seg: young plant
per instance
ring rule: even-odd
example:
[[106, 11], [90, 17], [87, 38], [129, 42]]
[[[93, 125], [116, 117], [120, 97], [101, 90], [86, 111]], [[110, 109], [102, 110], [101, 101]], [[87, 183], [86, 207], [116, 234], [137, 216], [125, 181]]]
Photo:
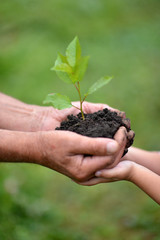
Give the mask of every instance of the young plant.
[[[59, 53], [55, 62], [55, 63], [54, 67], [50, 70], [54, 70], [57, 74], [60, 79], [65, 82], [69, 84], [73, 84], [79, 95], [80, 107], [78, 108], [81, 112], [82, 117], [84, 121], [83, 104], [83, 103], [87, 97], [89, 95], [93, 93], [97, 90], [102, 87], [109, 82], [112, 78], [113, 77], [106, 76], [101, 78], [91, 86], [87, 92], [82, 96], [80, 88], [80, 83], [82, 80], [87, 68], [88, 64], [89, 56], [82, 56], [81, 53], [81, 47], [79, 42], [78, 37], [75, 37], [71, 43], [68, 46], [66, 50], [66, 56], [63, 56], [63, 55]], [[52, 103], [53, 107], [59, 109], [63, 109], [73, 107], [77, 108], [76, 106], [72, 105], [71, 101], [68, 96], [62, 95], [58, 93], [53, 93], [55, 94], [48, 94], [45, 100], [44, 99], [44, 103]]]

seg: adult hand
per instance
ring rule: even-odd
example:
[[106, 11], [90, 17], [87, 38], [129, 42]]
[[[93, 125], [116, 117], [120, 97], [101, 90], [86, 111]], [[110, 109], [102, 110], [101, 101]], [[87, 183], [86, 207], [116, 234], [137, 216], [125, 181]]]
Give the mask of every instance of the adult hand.
[[[82, 136], [71, 132], [51, 131], [49, 130], [54, 130], [56, 126], [59, 126], [61, 121], [62, 121], [70, 114], [77, 114], [78, 110], [74, 108], [62, 110], [57, 110], [51, 107], [41, 107], [27, 104], [8, 96], [0, 94], [1, 113], [0, 122], [0, 127], [8, 130], [2, 130], [1, 133], [3, 141], [1, 142], [0, 149], [1, 153], [0, 161], [17, 162], [30, 162], [37, 163], [58, 171], [76, 180], [87, 180], [94, 175], [95, 171], [99, 170], [113, 164], [119, 154], [120, 146], [120, 142], [109, 139], [99, 138], [95, 139]], [[91, 113], [109, 106], [102, 104], [94, 104], [85, 102], [83, 108], [85, 113]], [[113, 143], [115, 143], [116, 147], [113, 147]], [[75, 103], [73, 104], [77, 105], [80, 103]], [[125, 137], [120, 138], [125, 140]], [[109, 152], [109, 145], [111, 149]], [[105, 150], [107, 144], [107, 150]]]
[[[79, 113], [80, 111], [74, 107], [61, 110], [54, 109], [53, 107], [47, 107], [33, 106], [34, 112], [31, 127], [32, 125], [32, 129], [38, 131], [43, 131], [54, 130], [55, 128], [60, 126], [60, 123], [66, 119], [68, 115], [72, 114], [75, 115]], [[130, 126], [130, 122], [129, 121], [125, 119], [125, 113], [111, 107], [105, 104], [97, 104], [86, 102], [84, 102], [83, 105], [83, 109], [84, 113], [92, 113], [103, 109], [106, 108], [110, 109], [111, 111], [115, 111], [119, 114], [118, 115], [122, 117], [127, 125]], [[79, 102], [73, 102], [73, 105], [77, 107], [79, 107]]]
[[55, 170], [73, 179], [78, 182], [86, 181], [93, 177], [96, 171], [110, 166], [112, 167], [117, 164], [123, 153], [126, 143], [126, 131], [124, 127], [123, 127], [116, 133], [115, 140], [111, 139], [103, 138], [91, 138], [67, 131], [44, 131], [38, 132], [38, 151], [40, 156], [37, 162], [35, 162], [39, 164]]
[[92, 138], [80, 135], [72, 132], [66, 131], [47, 131], [27, 132], [4, 130], [0, 130], [0, 137], [3, 141], [0, 141], [0, 162], [22, 162], [39, 164], [52, 169], [61, 173], [79, 182], [88, 180], [94, 176], [95, 172], [108, 166], [112, 166], [116, 163], [117, 164], [118, 160], [121, 156], [123, 150], [126, 143], [125, 128], [122, 128], [118, 131], [123, 133], [116, 140], [104, 138]]

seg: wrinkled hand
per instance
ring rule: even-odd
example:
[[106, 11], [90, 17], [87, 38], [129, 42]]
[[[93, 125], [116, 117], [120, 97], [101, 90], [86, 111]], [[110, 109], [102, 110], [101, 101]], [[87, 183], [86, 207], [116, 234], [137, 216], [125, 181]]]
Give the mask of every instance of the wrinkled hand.
[[[68, 115], [73, 114], [73, 115], [77, 115], [80, 111], [74, 107], [62, 110], [58, 110], [53, 108], [54, 107], [43, 107], [35, 106], [35, 111], [34, 109], [35, 115], [35, 119], [33, 125], [37, 124], [36, 125], [36, 127], [33, 127], [38, 131], [43, 131], [54, 130], [55, 128], [60, 126], [60, 123], [66, 119]], [[124, 118], [125, 118], [125, 113], [120, 111], [116, 109], [114, 109], [105, 104], [97, 104], [86, 102], [85, 103], [84, 101], [83, 106], [84, 113], [92, 113], [103, 109], [106, 108], [110, 109], [110, 110], [118, 112], [118, 114]], [[73, 105], [79, 107], [79, 102], [73, 102]], [[128, 125], [129, 123], [128, 121], [128, 123], [126, 122]]]
[[[39, 118], [37, 128], [39, 132], [40, 146], [41, 157], [38, 163], [42, 165], [55, 170], [73, 179], [78, 182], [86, 181], [94, 177], [95, 172], [101, 169], [105, 168], [109, 166], [115, 166], [120, 160], [123, 154], [125, 148], [127, 144], [127, 140], [129, 136], [133, 137], [132, 134], [126, 132], [125, 128], [123, 127], [119, 129], [115, 136], [115, 140], [103, 138], [90, 138], [83, 136], [79, 135], [75, 133], [64, 131], [53, 131], [56, 127], [60, 126], [61, 121], [65, 120], [67, 116], [71, 114], [75, 115], [79, 113], [79, 110], [73, 107], [68, 109], [60, 110], [55, 109], [51, 107], [38, 107], [36, 110], [36, 114]], [[107, 105], [103, 104], [96, 104], [85, 102], [83, 104], [83, 109], [85, 113], [92, 113], [97, 111], [102, 110], [106, 107], [113, 111], [116, 111], [124, 120], [129, 127], [130, 123], [126, 121], [124, 113], [112, 108]], [[112, 148], [110, 152], [106, 149], [112, 141], [116, 146], [114, 149], [112, 144]], [[72, 103], [79, 108], [79, 102]]]
[[116, 133], [115, 140], [111, 139], [103, 138], [91, 138], [87, 137], [74, 133], [66, 131], [44, 131], [38, 132], [38, 151], [40, 156], [37, 163], [57, 171], [73, 179], [74, 181], [81, 182], [87, 181], [93, 177], [94, 177], [96, 171], [105, 168], [109, 166], [113, 167], [114, 165], [118, 163], [123, 153], [126, 143], [126, 131], [124, 127], [123, 127]]
[[[80, 111], [74, 107], [62, 110], [58, 110], [53, 108], [54, 107], [41, 107], [35, 106], [35, 108], [34, 112], [35, 112], [32, 125], [34, 129], [34, 131], [48, 131], [53, 130], [57, 127], [59, 127], [62, 121], [66, 120], [68, 115], [73, 114], [73, 115], [77, 115]], [[97, 111], [102, 110], [105, 108], [107, 108], [112, 111], [116, 111], [118, 115], [122, 117], [123, 122], [127, 125], [128, 128], [130, 128], [130, 123], [129, 119], [126, 118], [125, 113], [111, 107], [105, 104], [98, 104], [86, 102], [84, 102], [83, 105], [83, 109], [84, 113], [93, 113]], [[127, 138], [126, 149], [129, 148], [133, 141], [134, 136], [134, 132], [132, 130], [127, 133]], [[79, 102], [73, 102], [73, 105], [79, 107]]]
[[[126, 135], [126, 131], [125, 127], [121, 127], [117, 132], [114, 137], [114, 140], [111, 140], [117, 143], [117, 147], [116, 151], [109, 156], [108, 156], [110, 159], [106, 165], [106, 167], [101, 169], [99, 165], [99, 170], [102, 171], [108, 169], [114, 168], [120, 161], [124, 151], [126, 145], [127, 139]], [[97, 178], [97, 176], [93, 175], [89, 177], [91, 178], [88, 178], [88, 181], [83, 181], [83, 179], [80, 181], [75, 180], [76, 183], [83, 185], [89, 185], [87, 186], [94, 185], [100, 183], [101, 183], [101, 178]], [[109, 140], [108, 138], [107, 140]], [[103, 181], [104, 183], [104, 180]]]

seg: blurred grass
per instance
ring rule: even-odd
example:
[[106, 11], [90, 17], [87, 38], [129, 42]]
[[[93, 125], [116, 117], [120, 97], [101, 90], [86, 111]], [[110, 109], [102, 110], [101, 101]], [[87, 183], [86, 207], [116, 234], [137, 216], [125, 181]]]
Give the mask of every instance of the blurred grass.
[[[84, 92], [95, 80], [104, 75], [114, 75], [114, 79], [109, 85], [88, 98], [88, 101], [97, 102], [103, 102], [124, 111], [131, 120], [132, 126], [136, 133], [135, 146], [151, 150], [158, 150], [160, 131], [159, 127], [160, 115], [160, 102], [159, 97], [160, 81], [160, 0], [141, 1], [117, 0], [83, 0], [79, 1], [71, 0], [31, 0], [4, 0], [0, 4], [0, 91], [26, 102], [41, 105], [46, 94], [54, 91], [68, 94], [73, 100], [77, 100], [77, 95], [73, 93], [71, 87], [61, 83], [56, 76], [50, 69], [54, 62], [58, 51], [64, 52], [66, 47], [76, 34], [78, 35], [83, 49], [83, 54], [91, 56], [88, 70], [82, 85]], [[0, 239], [5, 240], [50, 240], [54, 239], [93, 240], [113, 239], [118, 240], [139, 240], [143, 239], [156, 240], [160, 239], [160, 232], [159, 228], [160, 220], [159, 207], [143, 193], [130, 183], [118, 183], [95, 186], [90, 188], [78, 186], [65, 177], [47, 169], [38, 166], [1, 164], [0, 171], [0, 200], [1, 204], [0, 213]]]

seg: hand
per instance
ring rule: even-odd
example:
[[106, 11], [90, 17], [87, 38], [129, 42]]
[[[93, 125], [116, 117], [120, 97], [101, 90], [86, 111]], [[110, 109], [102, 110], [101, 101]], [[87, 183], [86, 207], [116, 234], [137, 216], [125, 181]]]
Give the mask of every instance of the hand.
[[[55, 128], [60, 126], [60, 123], [66, 119], [68, 115], [73, 114], [73, 115], [77, 115], [80, 111], [74, 107], [62, 110], [58, 110], [53, 108], [54, 107], [44, 107], [34, 106], [34, 116], [32, 120], [32, 129], [38, 131], [43, 131], [54, 130]], [[116, 109], [114, 109], [105, 104], [97, 104], [86, 102], [85, 103], [84, 101], [83, 106], [84, 113], [92, 113], [97, 111], [102, 110], [105, 108], [107, 108], [113, 111], [115, 111], [121, 116], [125, 119], [125, 113], [120, 111]], [[79, 107], [79, 102], [73, 102], [73, 105]], [[125, 120], [124, 120], [126, 124], [130, 125], [130, 123]]]
[[[34, 129], [34, 131], [46, 131], [53, 130], [57, 127], [59, 127], [62, 121], [66, 120], [68, 115], [72, 114], [75, 115], [79, 113], [80, 111], [74, 107], [62, 110], [58, 110], [53, 108], [54, 107], [37, 107], [35, 111], [37, 118], [37, 121], [35, 116], [34, 124], [32, 124], [37, 126]], [[93, 113], [97, 111], [102, 110], [105, 108], [107, 108], [111, 110], [112, 111], [116, 111], [118, 115], [122, 117], [123, 122], [127, 125], [128, 128], [130, 128], [130, 123], [129, 119], [126, 118], [125, 113], [111, 107], [105, 104], [97, 104], [86, 102], [84, 102], [83, 105], [83, 109], [85, 113]], [[130, 146], [133, 142], [134, 137], [134, 133], [131, 129], [131, 131], [127, 132], [127, 141], [125, 149], [125, 153]], [[79, 107], [79, 102], [73, 102], [73, 105]]]
[[126, 139], [125, 128], [123, 127], [116, 133], [115, 140], [104, 138], [91, 138], [67, 131], [44, 131], [38, 132], [38, 151], [40, 155], [39, 159], [36, 163], [47, 167], [57, 171], [79, 182], [86, 181], [93, 177], [96, 171], [117, 164], [123, 153], [126, 143]]
[[132, 170], [135, 163], [131, 161], [121, 161], [123, 162], [119, 162], [115, 167], [111, 168], [107, 168], [96, 172], [95, 175], [96, 177], [93, 178], [88, 181], [85, 181], [78, 184], [80, 184], [86, 186], [90, 186], [102, 183], [106, 183], [118, 181], [122, 180], [126, 180], [130, 181], [130, 180], [132, 177]]

